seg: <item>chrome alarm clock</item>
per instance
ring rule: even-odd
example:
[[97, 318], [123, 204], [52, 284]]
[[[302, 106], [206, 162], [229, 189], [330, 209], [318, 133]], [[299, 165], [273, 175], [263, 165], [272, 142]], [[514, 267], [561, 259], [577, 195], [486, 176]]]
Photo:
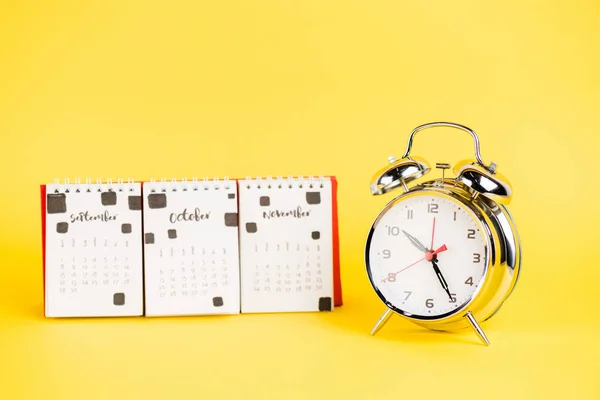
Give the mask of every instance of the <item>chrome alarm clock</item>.
[[[368, 234], [365, 252], [366, 271], [372, 287], [387, 308], [371, 332], [372, 336], [379, 331], [394, 313], [424, 327], [435, 330], [450, 331], [472, 327], [485, 345], [490, 344], [480, 324], [493, 316], [513, 291], [518, 280], [521, 264], [521, 245], [515, 223], [507, 208], [512, 196], [512, 185], [498, 172], [496, 163], [486, 164], [481, 160], [479, 138], [473, 130], [463, 125], [447, 122], [434, 122], [419, 126], [411, 132], [405, 153], [401, 159], [389, 158], [389, 164], [375, 174], [370, 187], [372, 195], [382, 195], [395, 191], [400, 193], [386, 205], [376, 218]], [[410, 155], [413, 139], [418, 132], [433, 127], [455, 128], [471, 134], [475, 145], [475, 159], [461, 161], [452, 168], [455, 178], [445, 176], [451, 164], [436, 162], [435, 167], [441, 169], [441, 178], [418, 183], [414, 182], [431, 171], [431, 167], [424, 159]]]

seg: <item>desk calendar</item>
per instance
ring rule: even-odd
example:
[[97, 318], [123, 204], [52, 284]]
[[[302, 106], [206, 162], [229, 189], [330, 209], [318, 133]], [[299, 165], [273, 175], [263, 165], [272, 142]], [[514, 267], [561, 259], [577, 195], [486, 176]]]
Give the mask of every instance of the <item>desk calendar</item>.
[[240, 182], [240, 197], [245, 200], [240, 203], [240, 225], [241, 281], [242, 312], [326, 311], [333, 309], [334, 284], [333, 273], [333, 248], [332, 205], [332, 180], [289, 179], [257, 180], [247, 179]]
[[45, 314], [50, 317], [140, 316], [143, 312], [142, 292], [143, 288], [141, 240], [142, 226], [141, 197], [141, 184], [131, 182], [119, 183], [54, 184], [43, 187], [42, 201], [45, 212], [43, 220], [45, 239]]
[[342, 304], [337, 215], [337, 182], [335, 177], [305, 178], [285, 178], [161, 180], [145, 182], [124, 181], [68, 182], [41, 185], [45, 313], [46, 317], [173, 316], [270, 312], [294, 312], [329, 311]]
[[224, 180], [199, 182], [195, 181], [152, 182], [144, 184], [144, 224], [145, 294], [146, 316], [200, 314], [234, 314], [240, 312], [239, 285], [238, 227], [238, 211], [236, 183]]

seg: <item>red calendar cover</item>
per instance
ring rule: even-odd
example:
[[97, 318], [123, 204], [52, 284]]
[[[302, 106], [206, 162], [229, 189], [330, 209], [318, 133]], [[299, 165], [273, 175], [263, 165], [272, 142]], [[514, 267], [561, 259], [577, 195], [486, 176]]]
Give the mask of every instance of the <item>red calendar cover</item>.
[[337, 191], [338, 185], [336, 177], [331, 177], [332, 183], [332, 190], [333, 204], [332, 211], [333, 219], [332, 217], [333, 229], [333, 250], [334, 268], [333, 272], [334, 276], [334, 306], [343, 306], [341, 275], [340, 260], [339, 237], [338, 208], [337, 205]]

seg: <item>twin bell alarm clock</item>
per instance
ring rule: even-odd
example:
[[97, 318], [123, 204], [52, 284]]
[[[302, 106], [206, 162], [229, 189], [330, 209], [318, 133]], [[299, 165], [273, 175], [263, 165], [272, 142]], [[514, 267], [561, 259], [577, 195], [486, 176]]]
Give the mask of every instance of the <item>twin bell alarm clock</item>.
[[[377, 172], [373, 178], [370, 188], [373, 195], [398, 194], [383, 209], [375, 219], [368, 234], [365, 253], [367, 275], [375, 292], [387, 308], [370, 333], [375, 335], [395, 313], [419, 325], [433, 330], [452, 331], [471, 327], [486, 346], [489, 342], [480, 324], [493, 316], [512, 292], [517, 282], [521, 264], [521, 244], [515, 224], [507, 208], [512, 196], [511, 184], [498, 172], [496, 163], [485, 164], [481, 159], [479, 139], [476, 133], [466, 126], [447, 122], [435, 122], [417, 126], [410, 135], [405, 153], [400, 159], [389, 157], [389, 164]], [[453, 128], [469, 133], [475, 143], [475, 159], [462, 161], [453, 166], [446, 163], [436, 163], [435, 167], [441, 170], [442, 178], [418, 182], [414, 182], [431, 171], [431, 166], [425, 159], [410, 155], [413, 139], [418, 132], [435, 127]], [[455, 178], [446, 177], [446, 170], [451, 168]]]

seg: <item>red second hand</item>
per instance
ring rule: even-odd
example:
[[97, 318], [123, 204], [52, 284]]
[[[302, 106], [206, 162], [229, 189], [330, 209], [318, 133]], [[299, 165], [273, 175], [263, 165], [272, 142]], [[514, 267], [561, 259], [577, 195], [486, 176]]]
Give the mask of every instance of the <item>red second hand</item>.
[[435, 229], [436, 219], [435, 216], [433, 220], [432, 237], [430, 249], [433, 249], [434, 247], [434, 239]]
[[383, 283], [391, 277], [394, 277], [401, 272], [413, 266], [426, 259], [425, 256], [417, 261], [409, 265], [401, 270], [394, 273], [390, 273], [388, 277], [382, 280]]
[[435, 251], [426, 253], [425, 258], [427, 261], [431, 261], [435, 255], [436, 255], [441, 252], [448, 250], [445, 244], [436, 250]]
[[384, 282], [390, 278], [391, 277], [395, 277], [396, 275], [413, 266], [424, 260], [431, 261], [432, 258], [433, 260], [433, 256], [437, 254], [448, 250], [446, 245], [444, 244], [436, 250], [432, 252], [427, 252], [425, 256], [417, 261], [398, 271], [394, 273], [390, 273], [388, 277], [383, 279], [382, 282]]

